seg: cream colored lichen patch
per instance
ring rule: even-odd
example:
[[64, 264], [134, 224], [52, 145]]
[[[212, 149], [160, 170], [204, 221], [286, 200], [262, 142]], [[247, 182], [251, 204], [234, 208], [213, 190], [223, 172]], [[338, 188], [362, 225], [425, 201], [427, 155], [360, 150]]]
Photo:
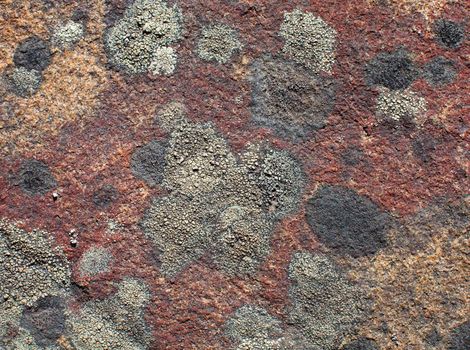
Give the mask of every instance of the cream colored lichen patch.
[[381, 92], [377, 99], [376, 106], [376, 115], [381, 119], [389, 119], [397, 121], [407, 118], [415, 120], [426, 111], [426, 100], [414, 92], [406, 90], [405, 91], [399, 90], [396, 91], [392, 90], [386, 90]]

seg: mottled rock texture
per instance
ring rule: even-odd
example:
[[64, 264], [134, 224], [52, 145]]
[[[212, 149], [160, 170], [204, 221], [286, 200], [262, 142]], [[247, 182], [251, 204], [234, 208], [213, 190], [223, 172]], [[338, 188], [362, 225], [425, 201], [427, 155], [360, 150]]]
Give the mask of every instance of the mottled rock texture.
[[2, 0], [0, 9], [0, 350], [14, 350], [398, 350], [469, 350], [470, 281], [469, 202], [469, 89], [468, 0], [205, 0]]

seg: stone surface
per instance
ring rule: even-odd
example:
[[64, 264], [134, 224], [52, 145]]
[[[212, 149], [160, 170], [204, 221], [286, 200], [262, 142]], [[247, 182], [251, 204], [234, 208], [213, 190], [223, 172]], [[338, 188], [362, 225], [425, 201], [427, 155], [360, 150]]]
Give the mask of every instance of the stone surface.
[[469, 88], [468, 2], [461, 0], [318, 0], [306, 1], [256, 0], [3, 0], [0, 17], [0, 350], [168, 349], [307, 350], [316, 349], [443, 350], [468, 348], [469, 297], [468, 102]]

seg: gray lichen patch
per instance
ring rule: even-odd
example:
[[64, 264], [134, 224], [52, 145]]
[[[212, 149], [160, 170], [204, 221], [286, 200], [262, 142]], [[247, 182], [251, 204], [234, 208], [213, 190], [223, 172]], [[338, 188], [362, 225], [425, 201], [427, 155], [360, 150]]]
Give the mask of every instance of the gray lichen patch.
[[44, 162], [38, 160], [32, 159], [27, 160], [23, 161], [20, 167], [16, 176], [16, 180], [21, 189], [25, 192], [30, 195], [43, 195], [56, 186], [56, 182], [54, 177], [48, 167]]
[[181, 12], [176, 5], [169, 7], [164, 0], [136, 0], [125, 12], [123, 17], [112, 27], [108, 31], [105, 36], [105, 44], [110, 62], [117, 67], [123, 69], [129, 73], [136, 74], [147, 72], [154, 59], [158, 59], [155, 55], [161, 54], [160, 48], [168, 46], [177, 41], [181, 36]]
[[212, 252], [214, 260], [219, 268], [231, 275], [239, 274], [246, 275], [255, 273], [257, 268], [270, 251], [270, 238], [273, 224], [260, 212], [237, 206], [232, 206], [223, 211], [220, 216], [216, 228], [217, 235]]
[[55, 345], [58, 339], [65, 334], [65, 302], [63, 298], [54, 296], [39, 299], [35, 304], [27, 308], [23, 312], [20, 323], [23, 328], [28, 330], [37, 345], [43, 347]]
[[253, 89], [252, 96], [253, 102], [252, 117], [255, 122], [273, 129], [278, 135], [295, 141], [304, 139], [314, 131], [325, 126], [328, 116], [332, 112], [335, 102], [335, 85], [333, 79], [313, 74], [308, 70], [297, 64], [277, 58], [266, 57], [255, 61], [251, 69], [251, 81]]
[[41, 72], [48, 67], [51, 61], [51, 53], [50, 48], [48, 43], [42, 39], [36, 36], [31, 36], [20, 43], [17, 47], [14, 54], [13, 61], [17, 67], [22, 67], [29, 71], [33, 70]]
[[440, 19], [436, 21], [434, 31], [435, 31], [436, 39], [441, 45], [451, 49], [455, 49], [459, 48], [465, 39], [465, 24], [446, 19]]
[[160, 253], [160, 269], [167, 276], [174, 276], [192, 261], [196, 260], [202, 256], [210, 241], [211, 233], [210, 229], [205, 224], [204, 216], [207, 215], [204, 211], [208, 205], [196, 198], [192, 199], [184, 196], [175, 194], [170, 196], [156, 199], [146, 213], [141, 225], [146, 235], [152, 242], [156, 248]]
[[227, 63], [235, 53], [243, 48], [236, 31], [227, 25], [223, 24], [212, 24], [203, 28], [195, 50], [200, 58], [207, 61], [213, 61], [222, 64]]
[[40, 87], [42, 82], [42, 76], [40, 72], [34, 69], [30, 70], [26, 68], [22, 67], [16, 67], [5, 73], [4, 78], [7, 86], [12, 92], [21, 97], [29, 97], [36, 93]]
[[353, 190], [338, 186], [321, 186], [308, 201], [306, 207], [306, 219], [313, 232], [323, 244], [340, 253], [344, 253], [356, 257], [374, 254], [387, 245], [386, 235], [390, 222], [390, 217], [368, 198], [360, 195]]
[[249, 176], [261, 191], [262, 195], [261, 207], [272, 219], [280, 219], [296, 211], [301, 199], [306, 180], [303, 170], [300, 164], [288, 151], [275, 149], [257, 144], [249, 146], [243, 155], [243, 159], [249, 172]]
[[64, 24], [59, 26], [55, 29], [51, 39], [52, 44], [57, 47], [64, 50], [68, 50], [72, 49], [75, 45], [84, 35], [84, 27], [82, 23], [73, 21], [69, 21]]
[[144, 319], [145, 309], [150, 299], [150, 293], [147, 286], [141, 280], [127, 278], [118, 284], [116, 293], [103, 300], [86, 302], [78, 311], [67, 310], [67, 325], [73, 342], [77, 349], [92, 349], [97, 350], [120, 349], [148, 349], [151, 339], [151, 333]]
[[111, 252], [107, 249], [103, 247], [92, 247], [84, 252], [78, 263], [78, 272], [81, 277], [93, 277], [100, 273], [109, 272], [109, 266], [113, 259]]
[[404, 91], [394, 91], [390, 90], [381, 92], [377, 99], [376, 106], [376, 114], [379, 119], [384, 120], [398, 121], [402, 120], [417, 121], [417, 118], [425, 112], [427, 104], [425, 99], [414, 92], [406, 90]]
[[435, 86], [443, 85], [451, 83], [455, 78], [457, 74], [456, 66], [454, 62], [451, 60], [441, 56], [437, 56], [425, 64], [423, 71], [424, 78], [431, 84]]
[[31, 305], [39, 298], [59, 293], [70, 284], [70, 273], [67, 261], [61, 249], [53, 246], [52, 242], [45, 232], [36, 230], [29, 233], [8, 222], [0, 220], [0, 263], [2, 267], [0, 274], [0, 294], [6, 302], [18, 302], [24, 305]]
[[310, 349], [307, 340], [292, 329], [284, 329], [281, 322], [270, 314], [264, 309], [260, 307], [252, 305], [245, 305], [236, 310], [225, 323], [225, 335], [231, 339], [236, 345], [236, 350], [279, 350], [302, 349]]
[[360, 289], [350, 283], [335, 266], [333, 262], [323, 255], [315, 255], [305, 252], [296, 252], [289, 265], [289, 276], [291, 283], [289, 294], [292, 301], [292, 308], [289, 315], [290, 320], [309, 341], [315, 350], [330, 350], [337, 349], [343, 337], [352, 332], [364, 315], [367, 304], [363, 297]]
[[317, 73], [321, 71], [330, 72], [332, 68], [335, 58], [336, 31], [321, 18], [309, 12], [303, 12], [297, 9], [289, 13], [284, 13], [284, 20], [280, 28], [279, 34], [285, 41], [283, 52], [287, 57]]
[[70, 284], [70, 270], [65, 256], [60, 248], [54, 247], [52, 241], [45, 232], [36, 230], [29, 232], [24, 231], [14, 224], [0, 219], [0, 342], [10, 327], [18, 327], [23, 310], [27, 307], [32, 307], [40, 299], [52, 296], [60, 296], [65, 294]]
[[153, 140], [143, 146], [137, 147], [131, 157], [131, 170], [133, 174], [147, 182], [151, 187], [161, 183], [163, 180], [163, 174], [166, 163], [166, 159], [165, 159], [168, 146], [166, 142]]
[[170, 191], [169, 195], [155, 199], [145, 214], [141, 224], [144, 233], [153, 243], [160, 258], [161, 270], [165, 276], [173, 277], [192, 262], [209, 252], [214, 263], [226, 273], [232, 275], [252, 275], [270, 251], [270, 237], [276, 221], [297, 210], [304, 184], [303, 173], [298, 162], [288, 152], [272, 150], [266, 146], [260, 147], [254, 146], [240, 157], [234, 154], [224, 138], [220, 136], [211, 123], [198, 124], [189, 122], [184, 116], [184, 108], [179, 103], [172, 103], [158, 112], [157, 119], [165, 130], [170, 133], [165, 160], [162, 185]]
[[166, 159], [166, 164], [164, 176], [164, 186], [173, 190], [177, 190], [182, 193], [188, 194], [205, 193], [212, 191], [217, 187], [221, 186], [230, 174], [230, 172], [236, 171], [236, 158], [230, 151], [226, 142], [222, 137], [220, 137], [211, 124], [198, 124], [186, 122], [182, 122], [172, 131], [169, 143], [169, 147]]

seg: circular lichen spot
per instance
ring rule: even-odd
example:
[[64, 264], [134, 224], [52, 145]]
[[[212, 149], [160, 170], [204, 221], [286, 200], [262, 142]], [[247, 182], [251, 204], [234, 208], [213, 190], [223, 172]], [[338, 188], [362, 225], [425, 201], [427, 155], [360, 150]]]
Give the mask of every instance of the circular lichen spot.
[[312, 132], [325, 126], [328, 116], [333, 109], [335, 102], [335, 84], [333, 79], [313, 74], [308, 70], [292, 62], [288, 62], [284, 60], [266, 57], [255, 62], [252, 67], [251, 74], [251, 79], [253, 90], [252, 96], [253, 100], [252, 111], [253, 120], [257, 123], [272, 128], [278, 135], [294, 140], [305, 139]]
[[455, 78], [457, 74], [455, 63], [451, 60], [441, 56], [439, 56], [434, 58], [425, 64], [424, 69], [424, 78], [431, 84], [435, 86], [443, 85], [451, 83]]
[[167, 150], [167, 144], [160, 141], [153, 140], [145, 145], [137, 148], [132, 155], [131, 160], [131, 169], [133, 174], [147, 182], [151, 186], [159, 184], [163, 181], [163, 173], [166, 163], [165, 157]]
[[72, 21], [68, 21], [68, 22], [56, 28], [52, 36], [51, 40], [54, 45], [62, 49], [66, 50], [72, 49], [77, 42], [83, 37], [84, 33], [84, 27], [82, 23]]
[[45, 41], [36, 36], [33, 36], [28, 38], [19, 44], [15, 51], [13, 59], [14, 62], [17, 67], [23, 67], [29, 70], [35, 70], [40, 72], [44, 70], [50, 63], [51, 59], [51, 53], [50, 49], [49, 44]]
[[107, 249], [103, 247], [92, 247], [85, 252], [82, 256], [78, 264], [78, 270], [81, 277], [94, 277], [95, 275], [109, 271], [109, 266], [113, 258], [111, 252]]
[[36, 195], [38, 194], [43, 195], [56, 186], [56, 182], [54, 178], [47, 165], [41, 161], [33, 159], [23, 161], [21, 165], [18, 172], [18, 177], [19, 185], [24, 192], [31, 195]]
[[435, 31], [436, 39], [440, 44], [448, 48], [455, 49], [459, 47], [464, 40], [465, 36], [464, 25], [450, 20], [444, 19], [440, 19], [436, 21], [434, 31]]
[[365, 69], [366, 77], [366, 82], [370, 85], [381, 85], [392, 90], [397, 90], [407, 88], [419, 75], [418, 71], [413, 62], [406, 51], [402, 49], [399, 49], [393, 52], [384, 52], [380, 53], [374, 58], [368, 62]]
[[283, 52], [287, 57], [301, 64], [315, 72], [325, 71], [330, 72], [332, 68], [335, 58], [336, 31], [321, 18], [316, 16], [309, 12], [303, 12], [297, 9], [292, 12], [284, 14], [284, 20], [280, 28], [279, 34], [285, 41]]
[[198, 41], [196, 50], [199, 57], [204, 60], [217, 62], [221, 64], [227, 63], [235, 52], [241, 50], [242, 45], [235, 30], [224, 24], [213, 24], [203, 28], [200, 37]]
[[338, 186], [322, 186], [307, 203], [306, 208], [306, 218], [309, 225], [322, 243], [329, 247], [342, 253], [350, 254], [351, 256], [356, 257], [374, 254], [386, 245], [386, 233], [389, 222], [388, 215], [384, 213], [368, 198], [358, 194], [353, 190]]
[[14, 93], [19, 96], [24, 97], [29, 97], [35, 94], [40, 87], [42, 82], [42, 76], [40, 72], [36, 70], [29, 70], [23, 67], [16, 67], [11, 70], [5, 73], [6, 82], [9, 89]]

